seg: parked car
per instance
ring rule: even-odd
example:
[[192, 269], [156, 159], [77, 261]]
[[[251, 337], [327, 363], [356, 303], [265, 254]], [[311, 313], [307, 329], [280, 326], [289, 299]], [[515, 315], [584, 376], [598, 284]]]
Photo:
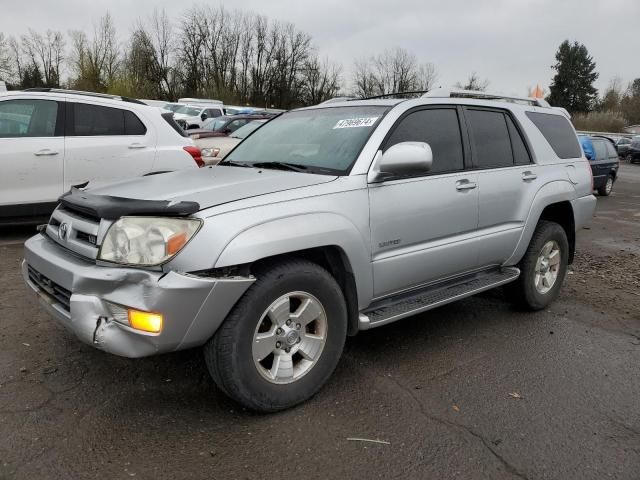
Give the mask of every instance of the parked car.
[[626, 158], [630, 163], [640, 162], [640, 136], [635, 136], [632, 140], [627, 153]]
[[142, 103], [146, 104], [146, 105], [155, 107], [165, 111], [171, 111], [165, 108], [167, 102], [160, 100], [143, 99], [139, 99]]
[[118, 97], [53, 89], [32, 89], [0, 93], [0, 212], [0, 219], [3, 223], [16, 222], [51, 213], [57, 203], [58, 198], [72, 186], [89, 181], [92, 186], [160, 172], [197, 168], [202, 161], [199, 150], [172, 120], [170, 113], [163, 114], [158, 108], [146, 106], [139, 101]]
[[207, 165], [213, 165], [219, 163], [236, 145], [262, 125], [267, 122], [267, 118], [260, 120], [253, 120], [238, 129], [227, 137], [208, 137], [195, 140], [196, 145], [201, 149], [203, 162]]
[[581, 145], [586, 157], [591, 165], [593, 178], [593, 186], [600, 196], [607, 196], [611, 193], [616, 180], [619, 167], [619, 158], [613, 142], [609, 138], [596, 136], [580, 135], [579, 138]]
[[617, 152], [620, 159], [625, 159], [629, 151], [630, 146], [632, 141], [632, 139], [625, 137], [621, 137], [615, 141], [615, 147]]
[[231, 134], [248, 123], [259, 118], [265, 118], [257, 115], [233, 115], [231, 116], [226, 116], [210, 119], [203, 124], [202, 128], [189, 130], [187, 133], [195, 140], [211, 137], [224, 137]]
[[170, 111], [174, 113], [181, 108], [185, 106], [184, 104], [176, 103], [166, 103], [161, 107], [165, 110], [166, 110]]
[[219, 165], [195, 171], [153, 176], [98, 189], [75, 189], [63, 197], [45, 230], [26, 242], [22, 274], [47, 311], [90, 346], [125, 357], [139, 357], [203, 346], [208, 370], [221, 390], [247, 408], [265, 412], [280, 410], [307, 400], [322, 387], [338, 363], [347, 337], [504, 284], [508, 299], [530, 310], [545, 309], [557, 297], [574, 254], [577, 234], [592, 216], [596, 203], [591, 184], [591, 172], [569, 119], [540, 100], [437, 89], [416, 100], [385, 99], [339, 102], [287, 112], [265, 124], [242, 142]]
[[193, 105], [201, 105], [205, 106], [214, 105], [223, 106], [223, 102], [219, 100], [215, 99], [188, 98], [180, 98], [178, 101], [179, 103]]
[[209, 119], [221, 117], [224, 113], [221, 105], [211, 105], [207, 106], [195, 105], [184, 105], [174, 111], [174, 119], [177, 121], [183, 121], [186, 125], [186, 129], [193, 129], [202, 128], [205, 122]]

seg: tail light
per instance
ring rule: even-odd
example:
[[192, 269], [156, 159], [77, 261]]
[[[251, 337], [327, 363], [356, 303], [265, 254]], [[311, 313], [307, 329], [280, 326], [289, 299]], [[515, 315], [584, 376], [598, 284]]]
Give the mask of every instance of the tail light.
[[199, 148], [195, 146], [186, 146], [182, 148], [191, 155], [198, 167], [202, 167], [205, 165], [203, 160], [202, 157], [200, 148]]
[[591, 186], [591, 190], [589, 191], [593, 192], [594, 188], [594, 182], [593, 173], [592, 169], [591, 162], [587, 161], [584, 163], [586, 163], [588, 170], [590, 178]]

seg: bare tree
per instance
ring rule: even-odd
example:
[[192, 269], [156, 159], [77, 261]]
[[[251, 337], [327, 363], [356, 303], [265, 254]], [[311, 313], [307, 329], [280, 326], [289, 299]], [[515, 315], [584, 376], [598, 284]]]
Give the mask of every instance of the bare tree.
[[12, 77], [14, 72], [13, 71], [11, 54], [10, 50], [9, 41], [1, 31], [0, 33], [0, 80], [10, 80]]
[[419, 64], [415, 55], [399, 47], [394, 47], [366, 60], [357, 61], [355, 65], [354, 82], [356, 94], [363, 97], [401, 92], [430, 90], [435, 82], [437, 75], [434, 65], [430, 63]]
[[71, 65], [76, 76], [73, 82], [76, 87], [96, 91], [106, 91], [111, 83], [115, 80], [120, 63], [120, 53], [116, 35], [116, 30], [111, 15], [107, 12], [94, 27], [93, 37], [90, 41], [84, 31], [70, 31], [72, 43]]
[[203, 60], [206, 46], [207, 36], [206, 22], [200, 9], [194, 7], [185, 13], [180, 25], [180, 37], [182, 41], [179, 47], [179, 54], [181, 58], [181, 64], [183, 75], [183, 93], [187, 95], [192, 95], [197, 96], [202, 90], [203, 80], [205, 76]]
[[8, 41], [8, 47], [13, 60], [13, 73], [14, 77], [19, 84], [24, 75], [24, 63], [22, 50], [18, 41], [14, 37], [10, 37]]
[[51, 87], [59, 87], [61, 78], [61, 68], [64, 57], [65, 42], [62, 33], [48, 30], [42, 35], [30, 29], [28, 35], [23, 35], [21, 38], [22, 49], [32, 67], [38, 69], [42, 72], [45, 85]]
[[314, 105], [336, 96], [340, 90], [340, 83], [341, 67], [330, 62], [328, 57], [321, 61], [316, 53], [305, 60], [301, 73], [301, 100], [303, 104], [310, 105]]
[[620, 111], [622, 99], [624, 95], [624, 89], [621, 77], [617, 76], [612, 78], [607, 88], [604, 92], [601, 99], [598, 103], [598, 110], [605, 112], [616, 112]]
[[487, 79], [483, 80], [478, 76], [476, 72], [473, 72], [467, 79], [464, 83], [458, 81], [455, 85], [456, 88], [467, 90], [482, 91], [486, 91], [489, 85], [489, 81]]

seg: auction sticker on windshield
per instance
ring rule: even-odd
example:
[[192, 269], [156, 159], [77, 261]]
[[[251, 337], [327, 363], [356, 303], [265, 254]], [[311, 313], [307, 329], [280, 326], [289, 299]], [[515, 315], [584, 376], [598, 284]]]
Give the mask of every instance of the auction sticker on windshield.
[[355, 118], [339, 120], [333, 128], [334, 129], [346, 128], [361, 127], [369, 127], [375, 124], [376, 120], [380, 117], [364, 117], [362, 118]]

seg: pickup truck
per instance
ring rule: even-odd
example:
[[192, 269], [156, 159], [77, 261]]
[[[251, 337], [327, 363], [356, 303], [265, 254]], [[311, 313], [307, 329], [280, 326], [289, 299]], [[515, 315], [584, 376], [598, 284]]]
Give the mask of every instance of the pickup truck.
[[568, 267], [574, 256], [577, 232], [591, 219], [595, 206], [591, 170], [567, 115], [543, 101], [477, 92], [438, 89], [418, 98], [335, 101], [285, 113], [266, 123], [234, 148], [219, 165], [196, 170], [161, 174], [98, 188], [74, 188], [62, 197], [48, 224], [26, 243], [22, 270], [25, 281], [49, 312], [83, 342], [118, 356], [140, 357], [202, 346], [209, 372], [221, 390], [247, 408], [263, 412], [279, 411], [307, 400], [323, 386], [339, 362], [346, 337], [503, 285], [510, 301], [530, 311], [546, 308], [559, 294]]

